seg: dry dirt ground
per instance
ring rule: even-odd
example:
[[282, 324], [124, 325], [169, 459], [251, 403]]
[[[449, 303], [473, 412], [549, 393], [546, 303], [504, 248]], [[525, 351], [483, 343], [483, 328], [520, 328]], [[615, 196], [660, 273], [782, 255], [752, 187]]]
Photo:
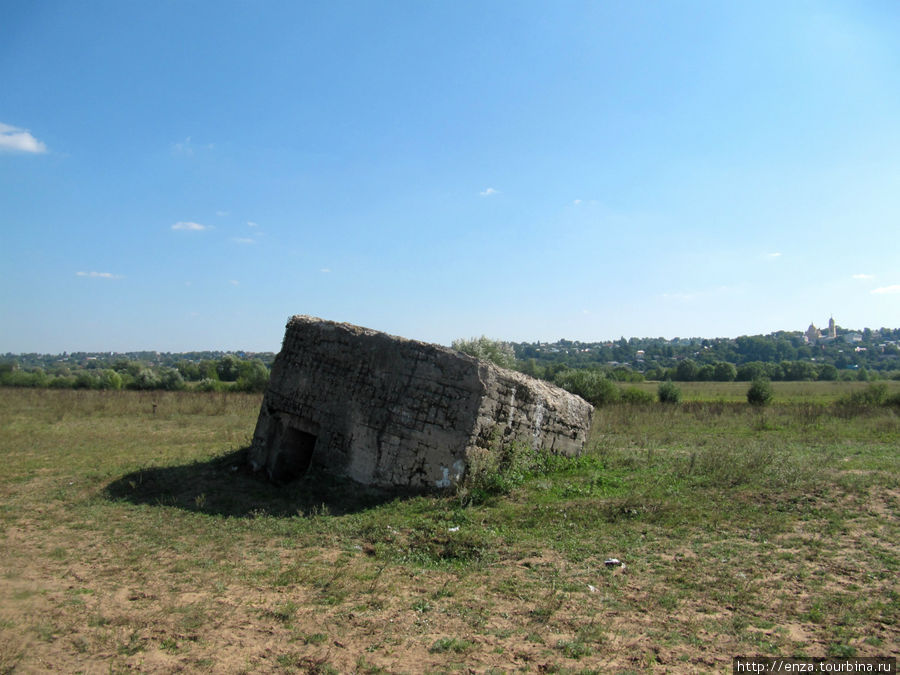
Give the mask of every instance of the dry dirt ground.
[[[755, 489], [734, 489], [727, 497], [752, 512], [789, 514], [774, 525], [705, 516], [703, 524], [657, 517], [628, 500], [579, 496], [580, 483], [572, 482], [570, 500], [540, 501], [550, 482], [512, 492], [491, 509], [454, 509], [429, 496], [391, 502], [355, 513], [317, 512], [287, 516], [261, 512], [225, 516], [202, 486], [251, 485], [243, 469], [212, 462], [197, 465], [198, 487], [153, 500], [113, 498], [108, 486], [125, 481], [138, 494], [143, 474], [136, 467], [176, 464], [203, 454], [197, 448], [241, 443], [240, 429], [252, 424], [255, 399], [231, 409], [186, 411], [139, 418], [129, 430], [107, 428], [126, 414], [113, 407], [81, 410], [75, 402], [68, 413], [40, 412], [7, 401], [0, 489], [0, 673], [212, 672], [726, 672], [734, 655], [897, 655], [900, 649], [897, 626], [900, 492], [894, 479], [869, 487], [865, 465], [842, 472], [846, 489], [803, 490], [786, 501]], [[473, 531], [477, 554], [449, 556], [446, 565], [416, 542], [420, 522], [433, 528], [436, 509], [446, 515], [429, 540], [455, 552], [453, 538]], [[528, 533], [548, 509], [554, 510], [555, 526], [527, 538], [512, 534], [509, 518]], [[187, 447], [172, 450], [173, 438], [192, 437]], [[611, 517], [610, 502], [629, 517], [622, 522]], [[613, 555], [626, 563], [624, 567], [603, 565]], [[657, 500], [657, 511], [674, 508]]]

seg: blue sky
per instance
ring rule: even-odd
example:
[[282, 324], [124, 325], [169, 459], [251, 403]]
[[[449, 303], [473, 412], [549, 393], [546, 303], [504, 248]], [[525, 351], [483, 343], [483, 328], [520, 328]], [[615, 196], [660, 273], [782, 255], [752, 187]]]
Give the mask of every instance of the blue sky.
[[206, 349], [278, 350], [288, 316], [303, 313], [439, 343], [481, 334], [508, 340], [609, 339], [624, 336], [736, 336], [825, 324], [831, 314], [843, 327], [900, 327], [900, 4], [893, 2], [439, 2], [319, 2], [8, 2], [2, 9], [0, 45], [0, 352], [157, 349], [163, 351]]

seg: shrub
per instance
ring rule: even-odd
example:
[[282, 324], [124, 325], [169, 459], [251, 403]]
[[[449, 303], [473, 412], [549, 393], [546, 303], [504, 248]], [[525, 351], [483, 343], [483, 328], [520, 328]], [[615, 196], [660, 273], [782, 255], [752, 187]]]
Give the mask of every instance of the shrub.
[[451, 345], [453, 349], [477, 358], [490, 361], [501, 367], [508, 368], [513, 368], [516, 362], [515, 353], [511, 343], [495, 340], [482, 336], [480, 338], [462, 339], [453, 340]]
[[670, 380], [667, 380], [659, 384], [658, 391], [658, 398], [661, 403], [679, 403], [681, 399], [681, 389]]
[[635, 387], [629, 387], [621, 391], [621, 401], [625, 403], [642, 405], [654, 403], [655, 399], [653, 395], [649, 392], [644, 391]]
[[570, 369], [558, 373], [554, 379], [555, 384], [585, 399], [593, 405], [597, 406], [617, 401], [619, 397], [619, 388], [601, 372], [590, 370], [578, 370]]
[[222, 384], [217, 380], [210, 378], [204, 378], [197, 383], [196, 390], [204, 392], [214, 392], [222, 390]]
[[888, 394], [887, 386], [881, 382], [876, 384], [871, 384], [864, 390], [853, 392], [846, 396], [842, 397], [837, 401], [841, 405], [868, 406], [879, 406], [885, 404], [890, 404], [890, 400]]
[[773, 396], [773, 392], [770, 381], [765, 378], [755, 378], [747, 392], [747, 400], [751, 405], [760, 406], [768, 404], [771, 400]]
[[476, 448], [468, 451], [468, 467], [463, 481], [457, 485], [457, 494], [462, 504], [474, 504], [481, 503], [493, 496], [507, 494], [523, 483], [526, 478], [540, 466], [540, 452], [522, 443], [501, 444], [495, 441], [492, 449]]

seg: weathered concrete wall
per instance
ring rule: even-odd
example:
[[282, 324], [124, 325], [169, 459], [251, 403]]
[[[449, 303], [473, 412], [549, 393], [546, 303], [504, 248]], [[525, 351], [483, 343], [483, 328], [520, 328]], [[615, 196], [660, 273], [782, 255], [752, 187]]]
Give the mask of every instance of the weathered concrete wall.
[[568, 456], [582, 452], [593, 408], [580, 398], [551, 385], [437, 345], [405, 339], [348, 324], [340, 324], [300, 315], [289, 319], [281, 352], [276, 357], [253, 439], [249, 458], [255, 470], [265, 469], [272, 480], [285, 481], [302, 475], [312, 463], [362, 483], [387, 486], [447, 487], [459, 481], [465, 473], [468, 453], [475, 448], [491, 448], [501, 441], [523, 442]]

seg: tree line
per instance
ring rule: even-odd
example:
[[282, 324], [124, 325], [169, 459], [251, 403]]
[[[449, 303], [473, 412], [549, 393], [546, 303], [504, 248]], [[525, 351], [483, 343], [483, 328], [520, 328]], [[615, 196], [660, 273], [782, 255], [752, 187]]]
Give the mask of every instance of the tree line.
[[75, 389], [120, 390], [164, 390], [233, 391], [262, 392], [268, 383], [270, 366], [260, 357], [226, 353], [216, 358], [189, 359], [170, 354], [161, 355], [154, 352], [144, 352], [145, 358], [135, 359], [113, 354], [44, 355], [30, 354], [20, 358], [9, 354], [0, 361], [0, 386]]
[[[694, 361], [699, 371], [690, 376], [680, 375], [682, 379], [718, 379], [727, 375], [727, 368], [718, 364], [731, 364], [740, 372], [742, 365], [754, 370], [763, 370], [770, 379], [850, 379], [853, 375], [841, 371], [878, 371], [888, 378], [893, 371], [900, 371], [900, 329], [883, 328], [876, 330], [866, 329], [855, 331], [837, 327], [835, 338], [808, 342], [801, 331], [780, 331], [766, 335], [742, 336], [735, 338], [634, 338], [603, 342], [584, 342], [561, 339], [553, 343], [532, 342], [510, 343], [517, 360], [530, 365], [533, 370], [552, 368], [559, 364], [572, 368], [600, 367], [609, 368], [624, 367], [644, 374], [647, 379], [666, 379], [659, 374], [666, 372], [675, 379], [672, 370], [686, 360]], [[734, 379], [753, 380], [746, 369], [743, 374], [736, 372]], [[720, 367], [718, 376], [705, 366]]]

